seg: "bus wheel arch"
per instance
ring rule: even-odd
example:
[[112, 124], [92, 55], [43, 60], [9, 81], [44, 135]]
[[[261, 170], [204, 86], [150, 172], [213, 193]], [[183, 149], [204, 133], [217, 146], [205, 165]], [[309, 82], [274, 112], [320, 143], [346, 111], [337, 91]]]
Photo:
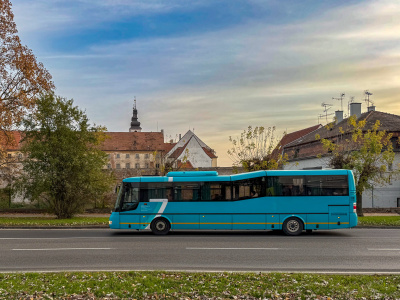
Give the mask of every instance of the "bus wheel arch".
[[150, 225], [150, 229], [152, 230], [153, 234], [158, 235], [167, 235], [171, 228], [171, 224], [169, 220], [163, 217], [157, 217], [152, 221]]
[[282, 225], [282, 229], [285, 234], [285, 235], [292, 236], [296, 236], [301, 234], [304, 228], [304, 222], [301, 218], [293, 216], [286, 218]]

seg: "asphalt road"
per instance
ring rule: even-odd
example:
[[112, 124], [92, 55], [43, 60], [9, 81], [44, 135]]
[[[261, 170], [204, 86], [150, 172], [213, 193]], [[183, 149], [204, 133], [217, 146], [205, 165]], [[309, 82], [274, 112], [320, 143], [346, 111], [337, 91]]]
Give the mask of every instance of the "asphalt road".
[[246, 232], [216, 231], [172, 232], [166, 236], [154, 236], [151, 232], [117, 231], [106, 229], [25, 230], [21, 229], [1, 229], [0, 234], [0, 272], [31, 271], [49, 271], [140, 270], [237, 271], [281, 271], [304, 272], [345, 273], [400, 273], [400, 229], [354, 229], [327, 231], [318, 231], [296, 237], [288, 237], [276, 232]]

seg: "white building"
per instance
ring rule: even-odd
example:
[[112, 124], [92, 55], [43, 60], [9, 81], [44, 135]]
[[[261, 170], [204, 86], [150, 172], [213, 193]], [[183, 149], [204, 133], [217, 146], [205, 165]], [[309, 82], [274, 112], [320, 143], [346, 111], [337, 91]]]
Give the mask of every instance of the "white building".
[[[322, 138], [338, 141], [341, 138], [340, 127], [345, 127], [347, 123], [347, 119], [343, 119], [343, 111], [336, 111], [336, 124], [330, 129], [322, 127], [284, 146], [284, 153], [289, 156], [289, 162], [283, 169], [316, 169], [329, 168], [330, 154], [323, 150], [322, 144], [320, 140], [315, 138], [317, 134]], [[393, 164], [388, 166], [388, 170], [398, 170], [400, 162], [400, 147], [398, 140], [400, 133], [400, 116], [381, 112], [375, 111], [375, 107], [369, 107], [367, 112], [361, 114], [361, 103], [351, 103], [350, 111], [350, 115], [357, 115], [358, 121], [365, 120], [366, 122], [365, 130], [372, 127], [378, 119], [382, 125], [379, 129], [393, 134], [392, 140], [395, 156]], [[371, 190], [368, 190], [363, 193], [363, 208], [379, 207], [382, 208], [396, 207], [400, 207], [400, 181], [398, 177], [393, 177], [390, 183], [384, 186], [379, 186], [375, 184]]]
[[181, 164], [186, 164], [185, 168], [202, 168], [217, 167], [217, 157], [215, 154], [215, 152], [196, 136], [193, 132], [189, 130], [171, 149], [165, 156], [167, 161], [174, 163], [174, 167], [177, 167]]

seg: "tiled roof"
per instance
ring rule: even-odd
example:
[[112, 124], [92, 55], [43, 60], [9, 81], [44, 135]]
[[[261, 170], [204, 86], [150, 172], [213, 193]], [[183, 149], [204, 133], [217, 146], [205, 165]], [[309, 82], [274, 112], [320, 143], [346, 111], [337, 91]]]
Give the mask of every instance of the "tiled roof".
[[165, 151], [166, 145], [164, 141], [163, 133], [159, 132], [106, 132], [108, 137], [105, 141], [101, 147], [101, 150], [106, 151]]
[[12, 131], [10, 132], [0, 132], [0, 142], [1, 146], [5, 148], [5, 150], [10, 151], [15, 151], [20, 150], [21, 146], [22, 146], [21, 142], [22, 138], [22, 132], [20, 131]]
[[323, 126], [319, 124], [307, 128], [290, 133], [286, 134], [281, 140], [277, 146], [272, 153], [272, 157], [277, 157], [279, 153], [282, 153], [283, 151], [284, 146], [299, 139], [304, 136], [308, 134], [313, 132], [322, 127]]
[[[357, 121], [366, 120], [367, 122], [364, 128], [366, 130], [371, 129], [374, 124], [375, 124], [378, 119], [381, 123], [380, 130], [385, 130], [388, 132], [400, 132], [400, 116], [377, 111], [372, 111], [361, 114]], [[315, 136], [318, 134], [322, 140], [322, 138], [329, 138], [334, 137], [340, 135], [340, 127], [345, 131], [351, 126], [347, 124], [348, 119], [344, 119], [339, 123], [333, 126], [331, 130], [327, 130], [326, 127], [322, 127], [290, 143], [286, 144], [285, 148], [293, 147], [304, 144], [310, 143], [316, 141]]]
[[[329, 130], [325, 127], [322, 127], [284, 146], [284, 152], [289, 155], [289, 159], [301, 159], [314, 157], [320, 154], [326, 154], [327, 151], [323, 148], [321, 141], [316, 139], [317, 133], [321, 139], [331, 139], [343, 135], [339, 132], [341, 127], [345, 133], [352, 126], [348, 124], [348, 119], [344, 119], [339, 123], [335, 125]], [[363, 130], [370, 130], [377, 120], [379, 120], [381, 124], [378, 130], [386, 130], [386, 131], [394, 134], [394, 136], [400, 136], [400, 116], [377, 111], [372, 111], [361, 114], [357, 121], [366, 120], [366, 124]]]
[[217, 158], [217, 156], [209, 149], [205, 147], [202, 147], [202, 148], [207, 155], [211, 158]]
[[190, 161], [183, 162], [179, 161], [178, 164], [178, 169], [194, 169], [194, 168]]
[[311, 127], [307, 128], [301, 130], [286, 134], [281, 140], [280, 143], [281, 146], [284, 146], [316, 130], [322, 127], [323, 126], [319, 124]]

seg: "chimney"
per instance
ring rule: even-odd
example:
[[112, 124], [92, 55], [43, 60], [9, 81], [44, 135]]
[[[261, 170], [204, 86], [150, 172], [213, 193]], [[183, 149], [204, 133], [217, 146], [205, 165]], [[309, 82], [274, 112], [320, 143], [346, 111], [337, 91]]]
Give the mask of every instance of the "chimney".
[[350, 102], [350, 116], [356, 115], [356, 116], [358, 119], [361, 115], [361, 103], [352, 102], [351, 104]]
[[340, 123], [343, 119], [343, 111], [335, 111], [336, 124]]
[[374, 106], [369, 106], [368, 108], [368, 112], [373, 111], [377, 110], [376, 109], [376, 107]]
[[179, 140], [181, 140], [181, 134], [179, 134]]

